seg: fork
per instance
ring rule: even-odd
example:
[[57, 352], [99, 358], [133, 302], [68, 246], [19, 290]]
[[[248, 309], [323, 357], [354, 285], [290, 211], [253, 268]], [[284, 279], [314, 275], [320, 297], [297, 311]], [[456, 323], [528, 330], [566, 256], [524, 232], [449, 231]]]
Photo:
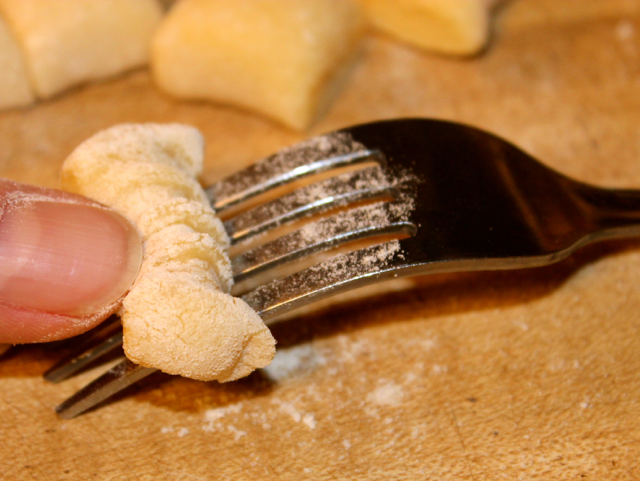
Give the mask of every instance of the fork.
[[[313, 138], [283, 150], [207, 188], [214, 210], [221, 214], [244, 201], [306, 176], [358, 164], [359, 169], [322, 180], [233, 216], [224, 223], [233, 244], [241, 244], [275, 228], [313, 214], [341, 207], [341, 212], [305, 224], [301, 228], [235, 256], [231, 262], [236, 283], [357, 239], [369, 239], [372, 245], [335, 256], [283, 278], [266, 283], [241, 296], [269, 325], [286, 312], [345, 291], [394, 278], [446, 272], [528, 268], [558, 262], [584, 244], [607, 239], [640, 235], [640, 190], [603, 189], [575, 181], [549, 168], [506, 141], [476, 128], [446, 121], [422, 119], [398, 119], [359, 125]], [[111, 396], [156, 371], [124, 360], [55, 408], [61, 418], [69, 419], [97, 405]], [[122, 343], [122, 332], [117, 332], [99, 345], [92, 339], [45, 374], [46, 379], [55, 382], [65, 379]], [[375, 243], [375, 237], [385, 234], [405, 238]]]

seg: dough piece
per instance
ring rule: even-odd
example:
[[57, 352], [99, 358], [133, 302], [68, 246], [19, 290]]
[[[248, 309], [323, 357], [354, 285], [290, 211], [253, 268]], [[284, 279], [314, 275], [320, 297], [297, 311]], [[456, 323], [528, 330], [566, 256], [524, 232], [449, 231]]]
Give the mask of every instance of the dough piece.
[[131, 219], [140, 229], [144, 239], [144, 256], [140, 272], [120, 311], [124, 329], [124, 346], [127, 357], [138, 364], [201, 380], [231, 381], [247, 375], [255, 369], [268, 365], [275, 353], [275, 341], [258, 315], [243, 301], [227, 293], [232, 284], [232, 274], [227, 251], [229, 240], [220, 221], [216, 217], [204, 192], [195, 179], [202, 169], [203, 139], [195, 128], [177, 124], [158, 125], [152, 124], [137, 125], [125, 124], [100, 132], [79, 146], [62, 165], [62, 187], [112, 206]]
[[22, 47], [33, 87], [38, 97], [47, 98], [71, 86], [90, 80], [103, 78], [146, 63], [148, 59], [149, 41], [162, 16], [162, 6], [155, 0], [0, 0], [0, 10]]
[[140, 276], [144, 275], [147, 270], [152, 271], [157, 268], [159, 269], [172, 263], [183, 264], [193, 260], [207, 266], [207, 270], [213, 270], [217, 279], [216, 283], [220, 285], [224, 292], [228, 292], [233, 284], [230, 263], [226, 252], [218, 242], [208, 234], [199, 232], [184, 224], [175, 224], [166, 227], [148, 238], [145, 244], [145, 259], [141, 267]]
[[483, 48], [488, 38], [489, 8], [496, 0], [358, 0], [366, 10], [373, 24], [379, 29], [396, 37], [401, 40], [419, 47], [447, 54], [464, 55], [475, 54]]
[[215, 215], [209, 206], [205, 206], [200, 203], [177, 197], [153, 207], [142, 214], [138, 222], [138, 227], [146, 238], [163, 228], [170, 225], [177, 224], [184, 224], [192, 227], [195, 231], [209, 234], [213, 238], [222, 246], [225, 251], [230, 247], [230, 241], [222, 223]]
[[364, 32], [364, 22], [359, 8], [350, 0], [181, 0], [173, 8], [161, 25], [152, 42], [152, 69], [157, 84], [167, 92], [181, 98], [213, 100], [240, 106], [262, 113], [296, 129], [305, 129], [328, 104], [351, 60], [357, 52]]
[[9, 29], [5, 21], [0, 16], [0, 109], [6, 108], [17, 107], [28, 105], [34, 101], [34, 95], [31, 89], [24, 62], [20, 49], [13, 35]]
[[[195, 275], [186, 266], [185, 272], [157, 269], [141, 277], [124, 301], [123, 322], [124, 327], [125, 351], [129, 358], [142, 365], [157, 367], [170, 374], [177, 374], [200, 380], [230, 381], [246, 376], [259, 367], [264, 367], [270, 363], [275, 353], [274, 340], [269, 331], [254, 311], [240, 299], [211, 287], [215, 280]], [[202, 274], [207, 271], [198, 270]]]
[[66, 189], [93, 198], [126, 214], [135, 222], [139, 223], [143, 214], [147, 214], [151, 208], [157, 208], [172, 199], [177, 198], [191, 200], [207, 207], [212, 212], [207, 197], [196, 178], [202, 169], [204, 143], [201, 135], [196, 129], [176, 124], [124, 124], [99, 132], [79, 146], [65, 162], [62, 172], [62, 181]]

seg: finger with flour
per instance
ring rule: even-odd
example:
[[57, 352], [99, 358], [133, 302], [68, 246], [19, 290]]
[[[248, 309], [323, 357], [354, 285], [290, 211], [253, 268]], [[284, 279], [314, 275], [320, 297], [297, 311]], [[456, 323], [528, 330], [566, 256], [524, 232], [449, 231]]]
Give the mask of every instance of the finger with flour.
[[64, 192], [30, 186], [6, 180], [0, 180], [0, 312], [0, 343], [26, 343], [51, 341], [79, 334], [91, 328], [116, 310], [122, 297], [136, 278], [141, 263], [142, 253], [141, 238], [135, 227], [120, 214], [94, 201]]

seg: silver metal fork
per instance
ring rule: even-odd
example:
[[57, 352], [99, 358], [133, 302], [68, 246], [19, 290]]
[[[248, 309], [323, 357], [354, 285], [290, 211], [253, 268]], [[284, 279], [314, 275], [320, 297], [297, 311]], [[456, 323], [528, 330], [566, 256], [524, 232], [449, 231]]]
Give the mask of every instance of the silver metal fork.
[[[640, 191], [604, 189], [578, 182], [548, 168], [508, 142], [481, 130], [455, 123], [422, 119], [401, 119], [360, 125], [316, 137], [285, 149], [208, 188], [213, 207], [218, 213], [304, 176], [365, 162], [373, 165], [322, 180], [237, 215], [224, 222], [233, 244], [244, 242], [274, 228], [312, 214], [339, 207], [343, 210], [323, 219], [310, 222], [299, 229], [236, 256], [231, 261], [236, 282], [351, 241], [387, 234], [406, 237], [376, 244], [336, 256], [291, 275], [262, 285], [241, 297], [269, 324], [288, 311], [348, 290], [397, 277], [446, 272], [525, 268], [549, 264], [563, 259], [584, 244], [607, 239], [640, 235]], [[155, 371], [125, 360], [55, 408], [62, 418], [73, 418]], [[55, 383], [71, 375], [123, 342], [119, 331], [96, 347], [79, 346], [79, 351], [47, 372], [45, 378]], [[88, 339], [88, 346], [95, 346], [95, 340]]]

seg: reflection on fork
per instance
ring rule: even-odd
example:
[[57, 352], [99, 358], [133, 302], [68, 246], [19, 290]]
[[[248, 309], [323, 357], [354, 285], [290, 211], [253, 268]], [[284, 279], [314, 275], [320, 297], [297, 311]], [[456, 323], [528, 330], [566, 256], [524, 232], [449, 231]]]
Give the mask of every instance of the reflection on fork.
[[[488, 133], [459, 124], [426, 119], [403, 119], [365, 124], [319, 136], [283, 150], [208, 188], [213, 207], [221, 216], [250, 199], [307, 176], [331, 171], [334, 175], [232, 216], [223, 224], [240, 253], [231, 258], [235, 282], [245, 282], [259, 275], [272, 274], [281, 266], [308, 260], [312, 255], [367, 240], [369, 246], [345, 252], [288, 276], [264, 283], [241, 297], [269, 324], [285, 313], [344, 291], [398, 277], [442, 272], [521, 268], [545, 265], [562, 259], [585, 243], [611, 238], [640, 235], [640, 195], [639, 191], [601, 189], [580, 183], [554, 172], [512, 145]], [[125, 360], [56, 408], [62, 418], [72, 418], [155, 371]], [[121, 344], [122, 334], [120, 330], [98, 345], [93, 338], [44, 375], [52, 383], [65, 379]], [[302, 227], [244, 251], [239, 247], [286, 224], [306, 220]], [[340, 173], [335, 169], [356, 166], [357, 170]], [[316, 219], [322, 213], [331, 215]]]

